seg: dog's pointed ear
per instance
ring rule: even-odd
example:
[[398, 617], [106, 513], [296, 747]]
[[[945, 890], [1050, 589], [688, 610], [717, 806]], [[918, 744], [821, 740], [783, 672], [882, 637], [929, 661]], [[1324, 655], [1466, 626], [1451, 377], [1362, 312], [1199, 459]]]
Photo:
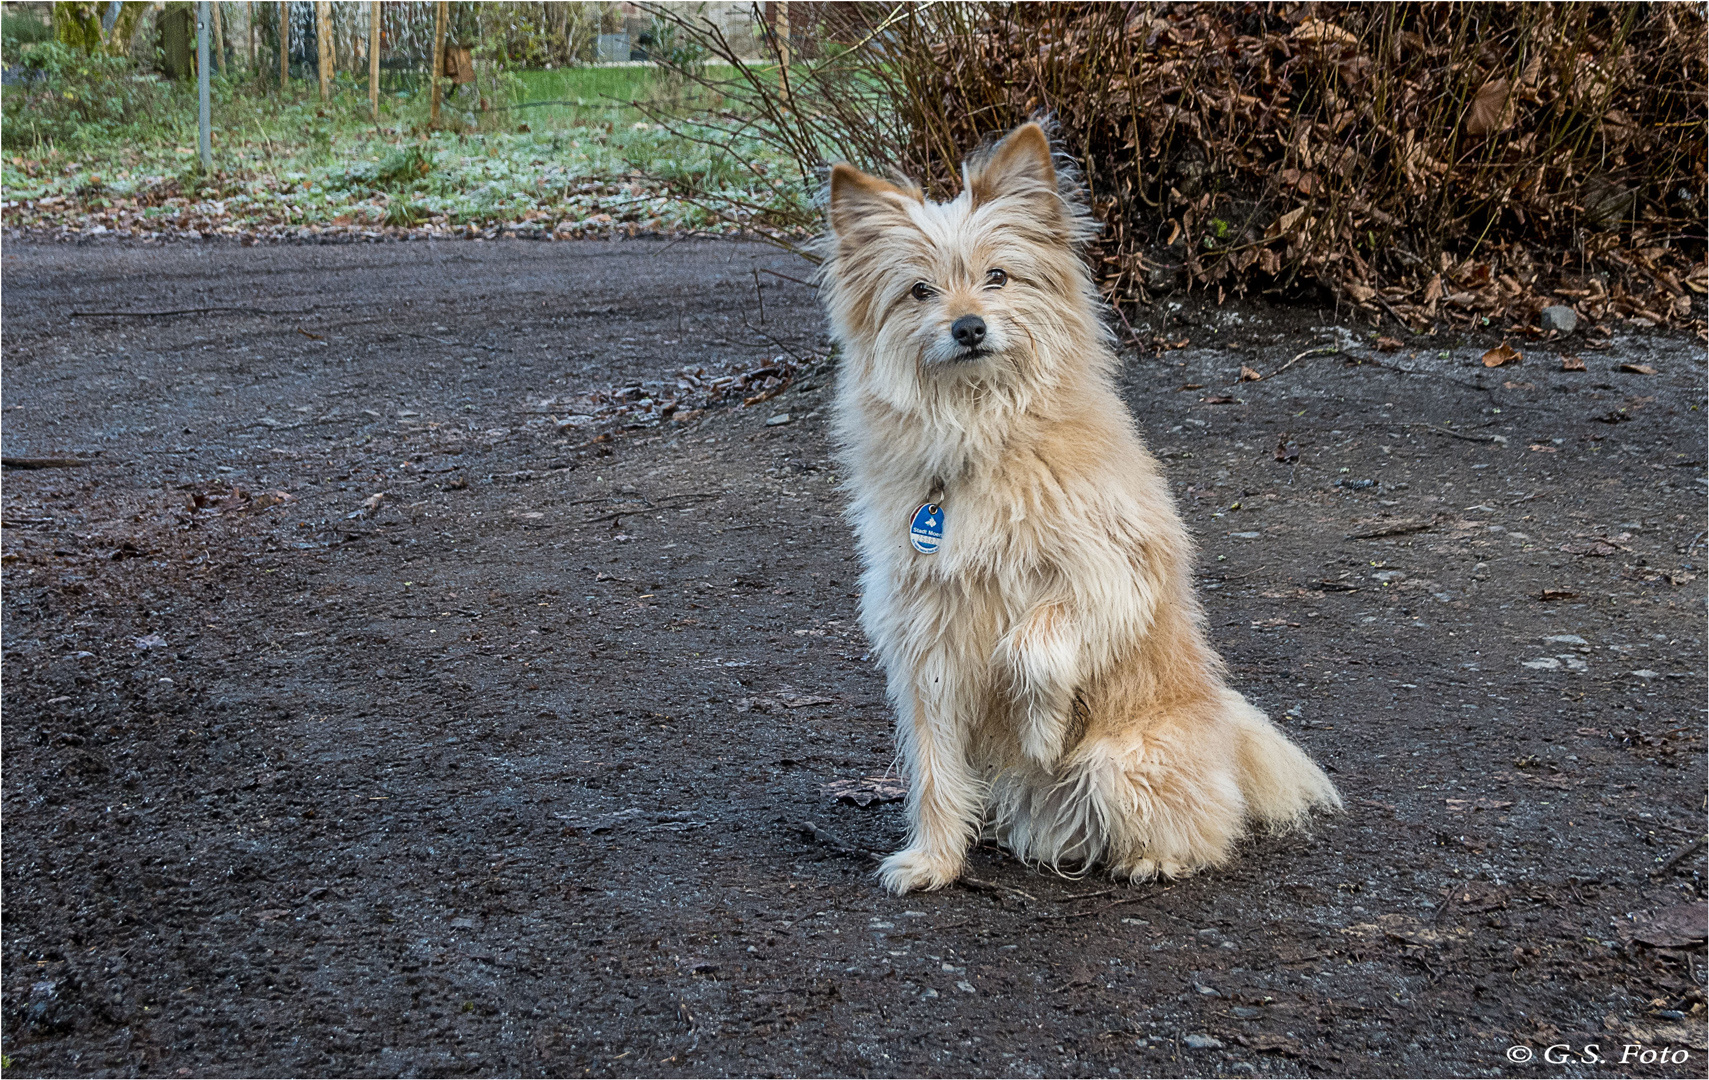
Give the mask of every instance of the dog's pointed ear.
[[964, 181], [974, 208], [1011, 196], [1027, 202], [1038, 202], [1037, 209], [1053, 219], [1060, 216], [1062, 211], [1056, 171], [1052, 163], [1048, 137], [1038, 123], [1027, 123], [1013, 131], [983, 155], [968, 160], [964, 166]]
[[865, 173], [845, 163], [833, 165], [830, 178], [828, 208], [831, 227], [838, 238], [851, 238], [858, 230], [861, 223], [889, 218], [902, 213], [906, 201], [912, 199], [918, 202], [919, 196], [896, 185]]

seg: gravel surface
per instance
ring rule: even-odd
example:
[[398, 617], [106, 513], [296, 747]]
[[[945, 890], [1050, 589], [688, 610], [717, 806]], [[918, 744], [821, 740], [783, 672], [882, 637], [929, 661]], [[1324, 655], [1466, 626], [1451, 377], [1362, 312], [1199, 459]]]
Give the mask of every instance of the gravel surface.
[[[8, 1075], [1702, 1075], [1704, 1068], [1704, 369], [1702, 345], [1676, 336], [1578, 333], [1559, 344], [1516, 340], [1520, 363], [1488, 370], [1478, 358], [1500, 339], [1414, 338], [1377, 352], [1374, 330], [1314, 310], [1183, 306], [1136, 328], [1182, 347], [1131, 355], [1122, 385], [1196, 535], [1212, 633], [1238, 685], [1332, 771], [1349, 808], [1305, 834], [1250, 840], [1229, 867], [1184, 881], [1131, 887], [1038, 874], [983, 846], [956, 888], [893, 900], [871, 874], [903, 830], [883, 688], [856, 623], [856, 571], [823, 414], [834, 371], [802, 263], [732, 241], [291, 245], [6, 244], [4, 258], [4, 1036]], [[1597, 1045], [1611, 1063], [1544, 1064], [1549, 1044]], [[1690, 1051], [1686, 1062], [1618, 1062], [1623, 1045]]]

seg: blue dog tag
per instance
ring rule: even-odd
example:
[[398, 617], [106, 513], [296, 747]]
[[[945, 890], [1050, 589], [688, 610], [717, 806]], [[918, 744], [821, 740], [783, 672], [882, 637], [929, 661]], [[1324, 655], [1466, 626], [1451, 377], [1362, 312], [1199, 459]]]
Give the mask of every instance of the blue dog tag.
[[923, 554], [934, 554], [938, 549], [943, 536], [945, 516], [940, 505], [928, 503], [921, 506], [913, 516], [910, 527], [910, 541], [915, 550]]

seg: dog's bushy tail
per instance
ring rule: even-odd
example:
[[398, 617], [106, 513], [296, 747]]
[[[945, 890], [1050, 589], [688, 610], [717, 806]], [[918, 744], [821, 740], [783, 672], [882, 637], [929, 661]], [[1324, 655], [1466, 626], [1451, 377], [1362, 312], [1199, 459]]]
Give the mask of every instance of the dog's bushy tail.
[[1237, 726], [1240, 741], [1237, 755], [1240, 783], [1249, 816], [1279, 831], [1302, 824], [1313, 808], [1340, 810], [1343, 800], [1325, 773], [1294, 743], [1286, 737], [1265, 715], [1232, 691], [1226, 691], [1233, 700], [1228, 703], [1228, 714]]

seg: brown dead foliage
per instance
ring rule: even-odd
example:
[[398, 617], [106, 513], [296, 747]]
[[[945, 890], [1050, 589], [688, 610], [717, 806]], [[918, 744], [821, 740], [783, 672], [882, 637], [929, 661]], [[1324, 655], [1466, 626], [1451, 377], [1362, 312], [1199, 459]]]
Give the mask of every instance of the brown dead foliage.
[[1567, 303], [1589, 318], [1628, 317], [1679, 325], [1693, 320], [1689, 294], [1709, 289], [1704, 257], [1706, 35], [1703, 8], [1689, 5], [1555, 4], [1041, 4], [832, 5], [845, 21], [828, 29], [842, 44], [780, 77], [774, 69], [745, 66], [719, 87], [733, 106], [796, 155], [804, 178], [839, 157], [871, 169], [896, 167], [942, 198], [959, 189], [955, 166], [966, 149], [1031, 117], [1051, 116], [1062, 148], [1078, 164], [1105, 232], [1094, 254], [1101, 286], [1112, 301], [1138, 301], [1182, 287], [1233, 292], [1324, 286], [1378, 318], [1385, 313], [1413, 327], [1505, 316], [1527, 325], [1543, 305]]

